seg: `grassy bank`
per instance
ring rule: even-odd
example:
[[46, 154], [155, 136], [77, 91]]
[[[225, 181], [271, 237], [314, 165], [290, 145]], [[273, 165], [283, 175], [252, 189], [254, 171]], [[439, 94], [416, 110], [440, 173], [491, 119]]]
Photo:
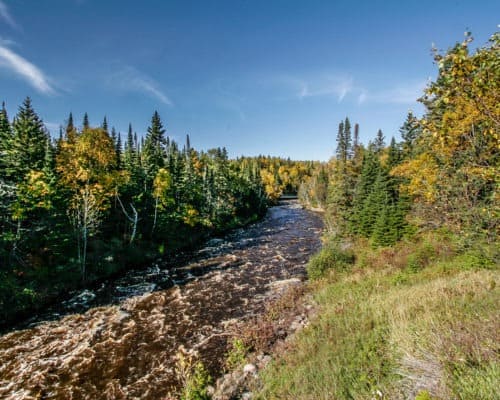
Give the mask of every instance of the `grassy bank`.
[[256, 398], [265, 399], [459, 399], [498, 399], [498, 383], [500, 379], [500, 368], [498, 351], [500, 326], [499, 309], [500, 305], [498, 259], [494, 244], [476, 242], [467, 244], [462, 240], [445, 233], [434, 232], [419, 235], [410, 241], [402, 242], [391, 248], [373, 249], [365, 241], [356, 243], [347, 250], [335, 243], [326, 243], [322, 251], [309, 262], [309, 275], [317, 278], [312, 283], [319, 312], [309, 326], [298, 334], [287, 350], [274, 361], [262, 374], [262, 386]]

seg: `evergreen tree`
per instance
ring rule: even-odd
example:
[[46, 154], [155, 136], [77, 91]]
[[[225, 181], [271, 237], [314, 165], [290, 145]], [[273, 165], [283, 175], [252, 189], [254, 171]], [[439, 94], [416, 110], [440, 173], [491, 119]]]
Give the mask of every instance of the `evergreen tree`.
[[360, 124], [356, 123], [354, 129], [353, 147], [354, 149], [359, 146], [359, 125]]
[[345, 153], [346, 161], [352, 159], [353, 155], [352, 142], [351, 125], [349, 120], [347, 116], [344, 123], [344, 127]]
[[370, 216], [377, 211], [377, 206], [372, 203], [373, 199], [368, 199], [373, 191], [381, 167], [378, 158], [372, 150], [368, 149], [364, 153], [363, 157], [360, 177], [355, 189], [351, 222], [350, 227], [350, 231], [366, 236], [369, 234], [369, 230], [374, 218]]
[[390, 143], [388, 152], [387, 167], [389, 171], [401, 162], [401, 152], [398, 146], [394, 137], [392, 137]]
[[134, 137], [131, 124], [129, 124], [126, 143], [125, 144], [123, 160], [124, 166], [127, 171], [132, 172], [137, 165], [137, 155], [136, 142], [134, 139]]
[[11, 147], [12, 137], [12, 131], [11, 126], [9, 122], [7, 112], [5, 107], [5, 103], [2, 103], [2, 109], [0, 112], [0, 179], [7, 179], [8, 158], [8, 154]]
[[336, 142], [337, 142], [336, 153], [337, 158], [340, 162], [344, 162], [347, 158], [346, 145], [345, 131], [344, 127], [344, 123], [342, 120], [339, 124]]
[[[106, 116], [104, 116], [103, 121], [101, 125], [101, 127], [108, 135], [109, 133], [108, 128], [108, 124]], [[115, 133], [115, 139], [116, 137], [116, 131]]]
[[90, 128], [89, 119], [87, 112], [85, 112], [83, 119], [83, 130], [89, 129]]
[[115, 148], [117, 163], [117, 169], [121, 169], [122, 161], [122, 148], [121, 133], [118, 133], [116, 143]]
[[421, 134], [421, 128], [416, 117], [415, 117], [411, 111], [409, 111], [405, 121], [401, 127], [399, 131], [403, 140], [402, 147], [403, 154], [401, 155], [406, 159], [415, 155], [414, 152], [417, 141]]
[[66, 128], [66, 134], [68, 134], [68, 132], [72, 132], [74, 129], [75, 128], [74, 125], [72, 112], [70, 112], [67, 123]]
[[159, 115], [156, 110], [152, 116], [151, 125], [147, 130], [147, 133], [142, 151], [143, 167], [147, 178], [151, 183], [160, 168], [164, 167], [165, 163], [165, 144], [166, 146], [165, 132]]
[[376, 137], [373, 143], [373, 147], [374, 151], [378, 154], [385, 148], [385, 138], [381, 129], [378, 129]]
[[8, 158], [9, 167], [8, 172], [13, 179], [18, 182], [24, 179], [27, 172], [31, 170], [42, 170], [45, 158], [46, 146], [49, 135], [41, 120], [32, 107], [31, 99], [28, 96], [20, 107], [13, 125], [13, 136], [10, 154]]
[[356, 177], [352, 168], [352, 146], [351, 127], [349, 119], [346, 117], [345, 121], [340, 121], [337, 137], [337, 147], [336, 151], [337, 157], [328, 192], [328, 214], [337, 234], [343, 234], [347, 233], [350, 217]]

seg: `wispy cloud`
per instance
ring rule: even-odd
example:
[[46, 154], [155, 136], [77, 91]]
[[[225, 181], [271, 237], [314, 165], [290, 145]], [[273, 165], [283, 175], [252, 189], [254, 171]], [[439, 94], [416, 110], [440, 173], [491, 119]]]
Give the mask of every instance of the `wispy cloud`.
[[56, 93], [55, 89], [51, 85], [46, 75], [35, 65], [13, 51], [5, 45], [5, 42], [0, 42], [0, 68], [7, 69], [26, 81], [37, 90], [41, 93], [51, 95]]
[[108, 82], [113, 87], [126, 92], [136, 92], [148, 95], [148, 96], [160, 101], [162, 103], [169, 106], [173, 106], [173, 102], [160, 88], [157, 82], [133, 67], [129, 66], [125, 66], [116, 72], [111, 74], [109, 77]]
[[353, 84], [353, 80], [351, 77], [343, 76], [326, 76], [318, 79], [307, 81], [300, 81], [301, 87], [298, 97], [302, 99], [310, 97], [327, 96], [332, 96], [336, 97], [339, 103], [343, 101], [346, 95], [352, 90]]
[[0, 19], [2, 19], [10, 26], [15, 29], [20, 29], [19, 25], [17, 24], [11, 15], [6, 4], [1, 0], [0, 1]]
[[285, 75], [275, 76], [269, 79], [262, 81], [266, 84], [277, 85], [288, 91], [287, 99], [292, 98], [302, 100], [317, 97], [331, 97], [336, 98], [339, 103], [343, 101], [349, 93], [354, 90], [353, 78], [345, 74], [323, 74], [319, 73], [312, 76], [299, 76]]
[[386, 104], [410, 104], [415, 103], [418, 98], [422, 95], [423, 91], [427, 84], [426, 80], [421, 80], [411, 83], [400, 84], [390, 88], [377, 92], [372, 92], [362, 89], [358, 97], [358, 103], [361, 104], [365, 102], [372, 102]]

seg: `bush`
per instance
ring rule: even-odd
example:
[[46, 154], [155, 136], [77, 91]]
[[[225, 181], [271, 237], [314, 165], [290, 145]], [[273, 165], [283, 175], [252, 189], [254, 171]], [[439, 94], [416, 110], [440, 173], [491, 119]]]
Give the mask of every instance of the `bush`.
[[328, 270], [333, 270], [340, 272], [347, 270], [355, 261], [355, 255], [350, 251], [341, 249], [339, 243], [329, 243], [310, 259], [307, 268], [307, 272], [310, 279], [314, 280], [323, 277]]
[[242, 365], [246, 362], [246, 356], [250, 349], [244, 342], [242, 339], [234, 338], [231, 344], [231, 348], [226, 355], [226, 359], [225, 363], [228, 370], [233, 370]]
[[176, 355], [177, 359], [175, 369], [176, 376], [182, 386], [181, 392], [178, 393], [181, 400], [209, 400], [210, 396], [208, 392], [208, 387], [212, 381], [211, 377], [201, 361], [196, 362], [191, 355], [184, 354], [183, 352], [180, 352]]

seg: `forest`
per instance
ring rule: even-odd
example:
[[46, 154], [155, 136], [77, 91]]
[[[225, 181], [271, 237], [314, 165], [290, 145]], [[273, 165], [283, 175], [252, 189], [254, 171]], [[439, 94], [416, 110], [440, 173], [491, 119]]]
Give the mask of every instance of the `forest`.
[[115, 274], [127, 268], [144, 266], [156, 257], [169, 257], [181, 250], [192, 248], [208, 237], [257, 220], [284, 193], [296, 193], [301, 181], [315, 169], [318, 163], [293, 161], [276, 157], [263, 156], [229, 159], [226, 148], [197, 151], [191, 146], [189, 135], [182, 147], [168, 137], [159, 114], [154, 112], [146, 136], [139, 138], [130, 125], [125, 137], [109, 126], [105, 116], [99, 127], [92, 127], [85, 112], [81, 128], [76, 126], [71, 112], [57, 139], [52, 138], [28, 97], [19, 108], [18, 113], [10, 120], [4, 104], [0, 113], [0, 266], [0, 319], [4, 322], [34, 310], [74, 289]]

